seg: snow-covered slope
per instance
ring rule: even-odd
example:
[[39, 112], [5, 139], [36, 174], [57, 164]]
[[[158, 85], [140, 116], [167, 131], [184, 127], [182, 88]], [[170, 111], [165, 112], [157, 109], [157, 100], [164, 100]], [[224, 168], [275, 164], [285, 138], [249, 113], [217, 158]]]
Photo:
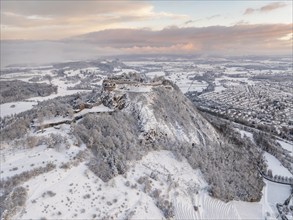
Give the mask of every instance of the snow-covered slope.
[[[47, 126], [39, 129], [38, 119], [34, 124], [29, 124], [25, 134], [16, 140], [6, 141], [1, 148], [1, 154], [5, 156], [1, 168], [0, 196], [3, 201], [0, 206], [1, 216], [14, 219], [101, 219], [160, 219], [165, 218], [184, 219], [260, 219], [263, 215], [259, 208], [263, 183], [257, 169], [257, 155], [253, 155], [248, 148], [230, 143], [199, 113], [177, 87], [167, 80], [153, 83], [121, 83], [112, 90], [104, 90], [98, 95], [93, 92], [86, 95], [85, 100], [90, 100], [95, 103], [84, 103], [82, 95], [65, 99], [63, 107], [55, 111], [59, 102], [52, 106], [46, 105], [30, 113], [37, 116], [49, 110], [53, 112], [49, 118], [43, 118], [42, 123], [62, 123], [58, 126]], [[64, 109], [76, 116], [73, 120], [63, 122], [70, 114], [59, 114]], [[83, 106], [78, 113], [73, 113], [77, 106]], [[231, 201], [234, 200], [254, 201], [254, 203]], [[27, 121], [34, 123], [29, 115]], [[249, 215], [243, 210], [248, 210]]]
[[151, 133], [151, 131], [158, 135], [162, 135], [168, 138], [168, 141], [179, 142], [185, 142], [199, 144], [206, 146], [208, 145], [207, 141], [216, 143], [219, 138], [218, 134], [214, 129], [196, 110], [188, 99], [183, 96], [179, 90], [171, 89], [167, 89], [162, 86], [158, 86], [147, 92], [142, 93], [144, 94], [133, 92], [128, 95], [129, 101], [127, 108], [124, 111], [136, 114], [139, 120], [141, 131], [145, 133]]
[[[56, 170], [40, 175], [28, 181], [23, 185], [27, 190], [27, 200], [23, 208], [18, 214], [13, 217], [16, 219], [40, 219], [44, 218], [49, 219], [122, 219], [128, 218], [133, 219], [160, 219], [165, 218], [166, 212], [174, 212], [175, 219], [244, 219], [245, 212], [250, 212], [249, 217], [245, 219], [261, 219], [261, 213], [258, 208], [261, 204], [238, 203], [234, 202], [226, 203], [210, 197], [207, 192], [208, 186], [199, 170], [192, 169], [186, 160], [178, 161], [170, 151], [159, 151], [152, 152], [143, 157], [142, 160], [129, 162], [130, 170], [123, 175], [119, 175], [106, 184], [94, 175], [83, 162], [68, 169], [57, 168]], [[47, 158], [46, 152], [40, 152], [41, 157]], [[63, 154], [66, 161], [66, 154]], [[166, 204], [170, 202], [170, 207]]]

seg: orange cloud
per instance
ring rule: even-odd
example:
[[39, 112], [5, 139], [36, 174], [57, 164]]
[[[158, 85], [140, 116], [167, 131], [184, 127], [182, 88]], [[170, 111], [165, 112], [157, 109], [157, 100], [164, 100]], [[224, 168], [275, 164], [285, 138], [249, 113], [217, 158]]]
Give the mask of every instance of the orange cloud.
[[166, 46], [137, 46], [125, 48], [120, 48], [121, 50], [121, 52], [128, 54], [186, 54], [190, 53], [199, 52], [201, 48], [198, 47], [191, 43], [187, 43], [185, 44], [177, 44]]

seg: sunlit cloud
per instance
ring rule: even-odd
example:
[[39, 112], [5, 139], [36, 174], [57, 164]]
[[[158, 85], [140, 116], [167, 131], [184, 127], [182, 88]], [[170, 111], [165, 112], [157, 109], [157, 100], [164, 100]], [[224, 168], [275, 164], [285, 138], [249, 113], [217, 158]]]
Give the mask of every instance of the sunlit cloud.
[[242, 24], [229, 27], [225, 26], [216, 26], [197, 28], [193, 27], [185, 28], [171, 27], [158, 31], [134, 29], [117, 29], [101, 31], [75, 37], [66, 40], [82, 42], [80, 41], [88, 42], [102, 46], [111, 45], [116, 48], [121, 48], [137, 46], [140, 47], [148, 46], [153, 47], [159, 46], [158, 47], [174, 45], [196, 44], [197, 45], [201, 44], [205, 48], [204, 46], [210, 46], [219, 44], [223, 45], [236, 43], [243, 43], [258, 44], [264, 41], [269, 41], [277, 43], [277, 39], [291, 33], [291, 24], [257, 25], [246, 25]]
[[1, 56], [1, 63], [5, 64], [29, 61], [49, 62], [72, 59], [76, 59], [93, 58], [106, 55], [129, 54], [187, 54], [244, 55], [259, 55], [268, 54], [272, 55], [283, 54], [291, 54], [292, 42], [292, 28], [292, 24], [273, 24], [271, 25], [249, 25], [221, 26], [216, 26], [197, 28], [193, 27], [185, 28], [171, 27], [156, 31], [148, 29], [114, 29], [95, 32], [58, 41], [2, 41], [1, 55], [5, 53], [5, 56]]
[[252, 14], [256, 12], [269, 12], [286, 6], [288, 5], [282, 2], [273, 2], [275, 3], [271, 3], [259, 8], [247, 8], [244, 13], [244, 15], [247, 15]]
[[[134, 5], [132, 1], [115, 2], [99, 1], [87, 1], [86, 3], [79, 1], [27, 1], [23, 2], [17, 1], [4, 1], [2, 5], [1, 15], [2, 19], [2, 25], [7, 27], [3, 30], [2, 39], [56, 39], [68, 36], [106, 29], [115, 28], [119, 27], [123, 28], [127, 27], [127, 23], [140, 22], [166, 19], [173, 20], [185, 20], [189, 17], [182, 14], [178, 14], [162, 11], [156, 12], [151, 4], [143, 2], [136, 2]], [[44, 28], [49, 29], [45, 37], [43, 32]], [[70, 29], [74, 30], [73, 34]]]
[[287, 6], [285, 3], [279, 2], [274, 2], [276, 3], [272, 3], [264, 6], [260, 8], [260, 12], [267, 12], [277, 9]]
[[293, 46], [293, 33], [290, 33], [286, 35], [277, 39], [285, 41], [291, 41]]
[[31, 15], [26, 17], [27, 19], [36, 20], [51, 20], [53, 19], [49, 17], [45, 17], [38, 15]]

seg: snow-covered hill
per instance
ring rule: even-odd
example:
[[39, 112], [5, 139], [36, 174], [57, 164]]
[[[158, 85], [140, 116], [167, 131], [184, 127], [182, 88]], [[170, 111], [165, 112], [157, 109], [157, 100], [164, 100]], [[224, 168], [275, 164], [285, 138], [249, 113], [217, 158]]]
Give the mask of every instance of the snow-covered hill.
[[104, 87], [101, 92], [97, 91], [50, 100], [43, 102], [28, 112], [22, 113], [20, 118], [6, 122], [1, 134], [2, 141], [1, 148], [1, 198], [0, 211], [4, 219], [164, 219], [259, 219], [265, 216], [265, 212], [274, 213], [270, 208], [262, 208], [266, 203], [262, 198], [263, 181], [258, 171], [261, 154], [250, 146], [238, 145], [228, 140], [199, 113], [176, 85], [166, 80], [159, 80], [155, 82], [140, 82], [144, 80], [111, 81], [111, 88]]

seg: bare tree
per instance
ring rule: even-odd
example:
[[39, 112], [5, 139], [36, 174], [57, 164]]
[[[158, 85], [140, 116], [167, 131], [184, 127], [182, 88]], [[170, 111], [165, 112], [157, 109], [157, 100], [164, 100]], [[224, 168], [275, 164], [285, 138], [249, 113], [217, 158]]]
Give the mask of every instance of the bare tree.
[[44, 77], [44, 79], [48, 80], [51, 85], [52, 85], [52, 76], [48, 74], [47, 73]]

